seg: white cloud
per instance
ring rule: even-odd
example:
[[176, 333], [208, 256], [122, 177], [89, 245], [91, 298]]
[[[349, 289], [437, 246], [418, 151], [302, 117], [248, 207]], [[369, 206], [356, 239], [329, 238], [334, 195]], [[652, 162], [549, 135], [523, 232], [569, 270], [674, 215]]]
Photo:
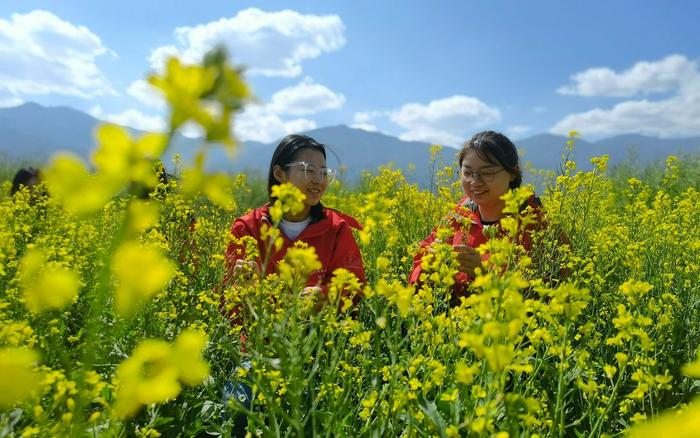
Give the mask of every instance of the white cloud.
[[346, 99], [342, 94], [334, 92], [325, 86], [314, 82], [312, 78], [307, 77], [296, 85], [285, 88], [277, 92], [272, 96], [269, 104], [269, 108], [276, 113], [298, 116], [313, 114], [324, 111], [341, 108], [344, 104]]
[[646, 100], [629, 101], [616, 104], [612, 109], [604, 109], [596, 108], [586, 112], [568, 115], [558, 122], [549, 130], [553, 133], [565, 134], [575, 129], [584, 135], [599, 136], [607, 136], [628, 133], [635, 133], [665, 137], [684, 135], [700, 135], [700, 95], [686, 96], [681, 95], [655, 102]]
[[268, 143], [277, 140], [282, 137], [289, 134], [310, 130], [316, 128], [317, 126], [315, 121], [303, 118], [299, 118], [290, 120], [284, 120], [275, 112], [265, 105], [248, 105], [244, 111], [236, 116], [234, 120], [234, 131], [237, 138], [244, 141], [250, 140]]
[[406, 141], [414, 141], [427, 142], [433, 144], [437, 144], [456, 147], [466, 139], [466, 137], [455, 134], [449, 132], [428, 127], [419, 128], [405, 132], [399, 135], [399, 139]]
[[112, 114], [105, 113], [101, 106], [97, 105], [91, 108], [89, 112], [92, 116], [101, 120], [143, 131], [154, 132], [164, 132], [166, 128], [166, 122], [162, 117], [146, 114], [136, 109], [128, 109], [120, 113]]
[[532, 126], [519, 125], [515, 125], [507, 128], [506, 129], [508, 136], [514, 139], [518, 139], [523, 137], [526, 134], [530, 133], [532, 130]]
[[390, 120], [406, 130], [398, 138], [409, 141], [422, 141], [453, 146], [461, 144], [472, 130], [501, 121], [501, 115], [499, 110], [473, 97], [456, 95], [449, 97], [431, 101], [427, 105], [416, 103], [404, 104], [398, 111], [392, 111], [389, 115]]
[[[626, 72], [635, 71], [640, 64], [651, 65], [685, 65], [675, 70], [676, 74], [666, 77], [665, 81], [659, 80], [655, 83], [670, 87], [675, 82], [667, 91], [673, 90], [673, 95], [664, 99], [656, 100], [643, 99], [623, 101], [608, 109], [596, 108], [584, 112], [571, 114], [563, 118], [550, 129], [551, 133], [564, 134], [575, 129], [584, 135], [597, 136], [607, 136], [628, 133], [635, 133], [665, 137], [684, 135], [700, 135], [700, 73], [697, 62], [691, 62], [681, 56], [672, 55], [656, 63], [639, 63]], [[637, 91], [650, 91], [654, 87], [650, 86], [638, 87]], [[664, 69], [660, 68], [656, 70], [670, 71], [673, 69]], [[668, 78], [673, 75], [673, 80]], [[661, 89], [660, 85], [656, 89]]]
[[147, 115], [140, 111], [135, 109], [129, 109], [117, 114], [111, 114], [106, 117], [106, 120], [110, 122], [144, 131], [157, 132], [163, 132], [166, 128], [166, 121], [160, 116]]
[[358, 112], [354, 114], [353, 119], [355, 123], [362, 124], [367, 123], [382, 117], [388, 116], [390, 112], [382, 111], [365, 111], [363, 112]]
[[357, 123], [349, 125], [352, 128], [361, 129], [370, 132], [378, 132], [379, 130], [375, 125], [367, 123]]
[[10, 97], [0, 97], [0, 108], [5, 108], [12, 107], [20, 105], [25, 102], [22, 99], [17, 97], [12, 96]]
[[93, 105], [88, 112], [89, 114], [98, 119], [101, 119], [104, 115], [103, 108], [99, 105]]
[[0, 90], [4, 90], [14, 96], [27, 95], [44, 95], [53, 93], [83, 97], [84, 98], [115, 93], [96, 63], [96, 58], [110, 52], [103, 44], [99, 37], [85, 27], [70, 23], [49, 12], [41, 10], [35, 10], [26, 14], [13, 14], [9, 20], [0, 19]]
[[575, 74], [571, 78], [574, 83], [566, 86], [560, 87], [557, 92], [564, 95], [628, 97], [640, 94], [647, 94], [671, 91], [677, 88], [682, 84], [697, 74], [697, 65], [682, 55], [670, 55], [658, 61], [652, 62], [643, 61], [620, 73], [608, 68], [591, 68]]
[[350, 127], [364, 130], [370, 132], [379, 132], [379, 128], [371, 122], [377, 119], [388, 116], [390, 112], [382, 111], [367, 111], [363, 112], [358, 112], [354, 114], [353, 119], [354, 123], [350, 125]]
[[165, 102], [161, 93], [157, 90], [145, 80], [137, 80], [132, 82], [127, 89], [127, 94], [133, 97], [143, 104], [156, 109], [165, 109]]
[[187, 122], [179, 129], [179, 133], [184, 136], [190, 138], [201, 138], [205, 137], [206, 133], [204, 129], [199, 125], [193, 122]]
[[[234, 134], [241, 140], [251, 140], [263, 142], [272, 142], [288, 134], [310, 130], [317, 127], [316, 121], [301, 117], [290, 119], [284, 116], [303, 116], [339, 108], [345, 103], [345, 97], [316, 82], [311, 77], [307, 77], [295, 85], [284, 88], [273, 94], [269, 102], [248, 105], [243, 112], [234, 115]], [[162, 110], [165, 106], [162, 97], [146, 81], [136, 80], [128, 88], [127, 93], [145, 105]], [[114, 123], [127, 124], [138, 129], [155, 128], [162, 130], [159, 117], [145, 115], [135, 110], [130, 110], [123, 113], [109, 116]], [[181, 130], [182, 134], [189, 137], [203, 136], [201, 128], [190, 126]]]
[[219, 44], [223, 44], [229, 49], [235, 63], [244, 65], [250, 75], [295, 77], [302, 73], [302, 62], [339, 49], [345, 44], [344, 25], [337, 15], [322, 15], [301, 14], [292, 10], [284, 10], [276, 12], [267, 12], [253, 7], [239, 11], [234, 17], [221, 19], [196, 26], [176, 28], [174, 33], [178, 44], [158, 47], [150, 55], [151, 66], [159, 70], [168, 56], [177, 55], [189, 62], [199, 62], [205, 52]]

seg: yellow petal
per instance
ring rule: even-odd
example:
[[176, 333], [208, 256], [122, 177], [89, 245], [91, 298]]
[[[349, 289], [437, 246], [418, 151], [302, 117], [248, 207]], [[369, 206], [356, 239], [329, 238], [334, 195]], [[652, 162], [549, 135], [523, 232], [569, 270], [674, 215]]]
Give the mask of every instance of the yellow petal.
[[40, 375], [34, 369], [34, 365], [38, 360], [38, 354], [32, 350], [12, 348], [0, 349], [0, 408], [6, 409], [32, 396], [40, 388]]

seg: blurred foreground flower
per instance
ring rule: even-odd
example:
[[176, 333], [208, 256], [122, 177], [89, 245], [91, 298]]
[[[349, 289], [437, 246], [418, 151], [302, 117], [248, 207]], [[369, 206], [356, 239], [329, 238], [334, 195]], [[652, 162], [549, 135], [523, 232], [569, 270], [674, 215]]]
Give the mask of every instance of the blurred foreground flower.
[[79, 216], [89, 215], [101, 209], [118, 190], [111, 181], [98, 174], [91, 174], [82, 160], [76, 156], [68, 153], [60, 153], [53, 157], [51, 161], [44, 171], [47, 187], [52, 196], [58, 200], [68, 211]]
[[209, 375], [209, 366], [201, 357], [208, 340], [205, 334], [192, 330], [187, 330], [180, 333], [173, 346], [164, 341], [151, 339], [142, 341], [134, 350], [131, 356], [119, 365], [117, 371], [118, 389], [115, 410], [120, 417], [128, 417], [136, 413], [141, 406], [165, 401], [176, 398], [181, 390], [180, 382], [193, 386], [201, 383]]
[[700, 379], [700, 349], [698, 349], [697, 354], [696, 360], [694, 362], [687, 364], [682, 368], [682, 372], [688, 376]]
[[179, 129], [186, 121], [194, 121], [206, 131], [206, 141], [219, 142], [231, 147], [234, 143], [230, 135], [231, 113], [240, 109], [250, 98], [250, 92], [243, 79], [240, 71], [230, 66], [226, 52], [222, 47], [208, 52], [201, 65], [184, 65], [176, 58], [170, 58], [162, 75], [153, 75], [149, 77], [149, 83], [160, 91], [171, 108], [170, 125], [172, 130]]
[[91, 173], [81, 159], [73, 155], [65, 153], [56, 155], [44, 172], [47, 186], [51, 194], [71, 212], [80, 216], [92, 214], [99, 210], [114, 196], [124, 189], [130, 182], [149, 187], [157, 185], [158, 181], [153, 165], [167, 147], [167, 138], [164, 134], [148, 133], [137, 139], [132, 139], [125, 128], [108, 124], [99, 127], [96, 133], [98, 145], [92, 156], [92, 163], [97, 171]]
[[[653, 421], [641, 424], [633, 428], [630, 434], [631, 438], [654, 438], [661, 437], [688, 438], [700, 436], [700, 400], [696, 399], [688, 406], [678, 410], [666, 412], [658, 417]], [[691, 377], [700, 378], [700, 348], [697, 353], [697, 357], [695, 361], [686, 365], [682, 368], [682, 372]]]
[[697, 401], [684, 409], [677, 411], [667, 412], [659, 416], [653, 421], [639, 425], [633, 428], [630, 434], [630, 438], [656, 438], [663, 437], [686, 438], [695, 438], [700, 436], [700, 402]]
[[51, 309], [60, 309], [72, 301], [77, 295], [79, 287], [79, 279], [77, 274], [68, 268], [49, 263], [46, 255], [42, 250], [32, 249], [26, 253], [21, 262], [21, 274], [20, 281], [23, 286], [25, 302], [30, 311], [37, 313]]
[[166, 286], [175, 273], [175, 264], [153, 248], [145, 247], [136, 242], [126, 242], [119, 247], [112, 258], [111, 268], [117, 284], [115, 295], [115, 305], [118, 312], [123, 315], [130, 315], [148, 298]]
[[5, 409], [31, 396], [40, 386], [40, 376], [34, 369], [34, 365], [38, 360], [38, 354], [32, 350], [13, 348], [4, 348], [0, 350], [0, 408]]

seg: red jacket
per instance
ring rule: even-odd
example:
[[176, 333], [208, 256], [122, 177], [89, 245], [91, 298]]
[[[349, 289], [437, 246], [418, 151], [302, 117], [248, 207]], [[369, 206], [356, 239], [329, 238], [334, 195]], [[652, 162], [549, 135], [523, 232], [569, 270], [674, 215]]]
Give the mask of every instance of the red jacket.
[[[295, 241], [302, 241], [315, 248], [318, 258], [322, 265], [322, 269], [312, 273], [307, 282], [307, 286], [320, 286], [325, 294], [334, 270], [338, 268], [344, 268], [351, 272], [364, 284], [366, 278], [360, 251], [352, 233], [352, 228], [361, 229], [360, 224], [350, 216], [329, 208], [322, 207], [320, 216], [311, 222], [294, 241], [281, 234], [284, 241], [282, 248], [277, 252], [273, 246], [265, 274], [276, 272], [277, 265], [284, 257], [288, 249], [293, 246]], [[255, 209], [234, 221], [231, 230], [232, 235], [237, 238], [245, 236], [251, 236], [257, 241], [260, 257], [257, 262], [261, 269], [266, 257], [267, 244], [260, 237], [261, 226], [265, 223], [272, 225], [269, 213], [269, 204]], [[227, 273], [227, 284], [236, 260], [246, 257], [245, 247], [232, 242], [228, 247], [226, 255]]]
[[[453, 213], [465, 218], [472, 223], [467, 234], [461, 222], [454, 218], [449, 219], [450, 224], [454, 230], [453, 236], [446, 243], [454, 245], [464, 245], [475, 248], [487, 242], [489, 238], [484, 233], [485, 226], [482, 222], [478, 209], [475, 203], [466, 196], [460, 200]], [[519, 238], [520, 242], [526, 251], [530, 251], [532, 245], [530, 231], [542, 226], [541, 201], [532, 195], [522, 206], [521, 211], [530, 205], [533, 209], [535, 215], [538, 219], [538, 223], [529, 227]], [[421, 265], [423, 256], [428, 246], [436, 240], [436, 230], [434, 229], [430, 235], [421, 242], [419, 250], [415, 256], [412, 270], [409, 276], [409, 283], [414, 284], [418, 283], [422, 269]], [[456, 275], [453, 293], [453, 297], [464, 296], [467, 291], [468, 285], [473, 279], [466, 273], [460, 272]], [[482, 260], [488, 260], [489, 253], [482, 255]], [[504, 236], [504, 231], [499, 229], [498, 236]]]

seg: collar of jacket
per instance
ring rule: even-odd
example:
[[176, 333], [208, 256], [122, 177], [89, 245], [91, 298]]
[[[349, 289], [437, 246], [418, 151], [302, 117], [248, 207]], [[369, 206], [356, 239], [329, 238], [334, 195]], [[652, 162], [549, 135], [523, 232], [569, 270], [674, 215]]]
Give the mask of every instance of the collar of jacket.
[[[328, 216], [325, 208], [320, 203], [313, 207], [312, 206], [311, 222], [296, 239], [314, 237], [328, 232]], [[269, 212], [269, 204], [265, 204], [261, 209], [261, 213], [260, 222], [272, 225], [272, 221]], [[289, 240], [285, 235], [285, 239]], [[313, 212], [314, 208], [317, 211]]]
[[[319, 201], [319, 203], [311, 207], [310, 214], [311, 220], [310, 224], [313, 224], [322, 220], [327, 217], [326, 213], [326, 209]], [[262, 215], [262, 220], [263, 220], [271, 224], [272, 222], [269, 212], [270, 203], [263, 204]]]
[[[469, 211], [472, 223], [477, 224], [481, 224], [481, 219], [480, 215], [478, 211], [478, 205], [474, 201], [469, 198], [465, 196], [458, 204], [458, 208], [463, 208]], [[522, 212], [529, 206], [534, 208], [538, 208], [542, 205], [541, 201], [537, 196], [531, 195], [528, 199], [521, 204], [519, 211]]]

